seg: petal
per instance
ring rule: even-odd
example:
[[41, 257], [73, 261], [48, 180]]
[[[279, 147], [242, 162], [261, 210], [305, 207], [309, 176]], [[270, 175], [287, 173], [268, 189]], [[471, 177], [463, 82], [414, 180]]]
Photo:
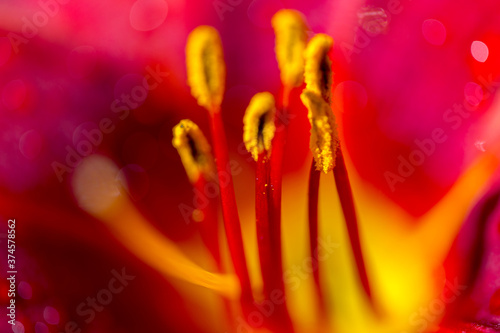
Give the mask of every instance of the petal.
[[461, 287], [457, 295], [457, 300], [449, 304], [444, 323], [454, 323], [458, 321], [474, 322], [497, 328], [500, 327], [499, 297], [500, 293], [500, 238], [500, 187], [498, 183], [488, 191], [472, 210], [459, 233], [445, 262], [447, 281], [458, 281]]

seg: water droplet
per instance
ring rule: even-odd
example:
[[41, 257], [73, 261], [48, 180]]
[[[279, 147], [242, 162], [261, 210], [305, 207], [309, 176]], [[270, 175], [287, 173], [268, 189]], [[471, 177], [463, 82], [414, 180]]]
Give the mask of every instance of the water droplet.
[[426, 19], [422, 24], [422, 33], [427, 42], [433, 45], [439, 46], [444, 44], [447, 34], [446, 29], [442, 22], [435, 19]]
[[162, 0], [138, 0], [132, 5], [129, 18], [131, 26], [135, 29], [139, 31], [150, 31], [155, 29], [159, 27], [165, 20], [167, 16], [168, 12], [168, 5], [166, 1]]
[[489, 49], [487, 45], [483, 42], [479, 41], [473, 41], [471, 45], [471, 53], [475, 60], [479, 61], [480, 62], [485, 62], [487, 59], [489, 55]]
[[32, 298], [32, 288], [30, 284], [26, 282], [22, 281], [21, 281], [18, 286], [18, 293], [21, 298], [28, 300]]
[[363, 7], [357, 14], [358, 18], [358, 22], [362, 29], [366, 31], [370, 36], [376, 36], [387, 31], [388, 23], [388, 16], [384, 9], [379, 7], [367, 6], [369, 7]]
[[60, 319], [59, 314], [59, 312], [54, 308], [50, 306], [46, 306], [43, 313], [43, 316], [46, 322], [52, 325], [56, 325], [58, 324]]

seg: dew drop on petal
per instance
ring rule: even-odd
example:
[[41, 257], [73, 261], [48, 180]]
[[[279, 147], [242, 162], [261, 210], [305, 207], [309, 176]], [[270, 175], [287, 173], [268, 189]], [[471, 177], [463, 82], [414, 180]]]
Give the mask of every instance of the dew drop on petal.
[[49, 329], [48, 329], [47, 325], [41, 322], [37, 322], [35, 325], [35, 333], [49, 333]]
[[24, 102], [26, 98], [27, 94], [27, 88], [25, 84], [22, 80], [17, 79], [10, 82], [6, 84], [2, 92], [2, 101], [5, 106], [10, 110], [15, 110], [19, 108]]
[[479, 62], [485, 62], [487, 59], [489, 55], [489, 49], [487, 45], [483, 42], [479, 41], [473, 41], [471, 45], [471, 53], [475, 60]]
[[16, 324], [12, 325], [12, 331], [15, 333], [24, 333], [25, 331], [24, 325], [19, 321], [15, 321], [15, 323]]
[[439, 46], [444, 44], [447, 34], [446, 29], [442, 22], [435, 19], [426, 19], [422, 24], [422, 33], [427, 42], [433, 45]]
[[54, 308], [50, 306], [46, 306], [43, 312], [43, 316], [46, 322], [52, 325], [56, 325], [58, 324], [60, 319], [59, 314], [59, 312]]
[[131, 26], [135, 29], [139, 31], [150, 31], [155, 29], [159, 27], [165, 20], [167, 16], [168, 12], [168, 5], [166, 1], [162, 0], [137, 0], [132, 6], [130, 11], [130, 15], [129, 17]]
[[476, 83], [472, 82], [467, 82], [464, 88], [464, 93], [465, 99], [470, 105], [475, 106], [479, 105], [483, 98], [484, 93], [480, 85]]
[[26, 282], [22, 281], [18, 284], [18, 293], [21, 298], [28, 300], [32, 298], [32, 288], [30, 284]]
[[6, 37], [0, 37], [0, 66], [2, 66], [8, 61], [10, 57], [12, 52], [12, 48], [9, 39]]
[[25, 157], [29, 159], [33, 159], [37, 157], [41, 151], [42, 145], [42, 138], [38, 132], [34, 130], [29, 130], [23, 134], [20, 138], [19, 144], [19, 148], [21, 152]]
[[148, 95], [148, 90], [144, 86], [144, 77], [140, 75], [136, 74], [128, 74], [120, 78], [115, 85], [114, 90], [114, 96], [119, 102], [118, 106], [122, 106], [126, 107], [130, 109], [135, 109], [144, 103]]
[[[258, 27], [263, 28], [271, 28], [271, 19], [274, 14], [281, 9], [285, 7], [282, 2], [278, 0], [253, 0], [248, 7], [247, 14], [249, 19], [252, 23]], [[231, 12], [226, 12], [226, 15], [231, 15]]]
[[75, 78], [84, 78], [90, 75], [94, 69], [96, 65], [96, 53], [95, 49], [91, 46], [80, 46], [73, 49], [68, 56], [67, 62], [68, 70], [71, 76]]
[[368, 6], [363, 8], [357, 13], [358, 18], [358, 22], [361, 27], [371, 36], [376, 36], [386, 31], [388, 26], [388, 16], [384, 9], [379, 7]]

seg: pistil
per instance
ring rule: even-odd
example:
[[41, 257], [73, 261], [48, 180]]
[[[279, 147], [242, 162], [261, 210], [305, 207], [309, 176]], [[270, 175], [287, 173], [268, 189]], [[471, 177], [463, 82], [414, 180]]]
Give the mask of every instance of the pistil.
[[[310, 238], [310, 247], [311, 255], [318, 253], [319, 249], [318, 244], [319, 230], [318, 205], [320, 178], [321, 172], [326, 174], [335, 168], [335, 157], [337, 153], [338, 142], [338, 138], [334, 116], [329, 105], [323, 100], [321, 96], [310, 90], [305, 90], [301, 95], [301, 100], [308, 110], [308, 117], [311, 124], [311, 129], [310, 148], [313, 154], [313, 160], [310, 171], [309, 180], [309, 190], [308, 211]], [[314, 279], [320, 304], [321, 316], [325, 315], [325, 306], [320, 278], [320, 267], [314, 271]]]
[[[302, 93], [301, 98], [308, 111], [308, 115], [311, 125], [311, 149], [316, 165], [316, 169], [322, 171], [326, 174], [333, 170], [337, 190], [342, 208], [354, 258], [362, 287], [375, 313], [379, 312], [375, 306], [360, 243], [358, 224], [352, 193], [342, 152], [339, 143], [335, 120], [330, 104], [333, 75], [331, 68], [331, 62], [328, 55], [333, 45], [333, 40], [330, 36], [323, 34], [317, 34], [309, 41], [305, 53], [305, 74], [306, 90]], [[310, 205], [309, 216], [313, 218], [310, 222], [311, 238], [311, 250], [317, 251], [317, 235], [318, 223], [315, 212], [318, 206]], [[309, 194], [315, 197], [319, 188], [313, 182], [318, 180], [311, 176], [310, 187], [315, 192]]]
[[[288, 9], [284, 9], [277, 12], [272, 19], [272, 25], [274, 29], [276, 38], [275, 43], [275, 49], [282, 85], [282, 95], [281, 104], [277, 110], [276, 125], [277, 129], [272, 144], [272, 150], [270, 160], [270, 179], [269, 212], [270, 234], [272, 249], [274, 273], [278, 290], [286, 291], [283, 280], [283, 266], [281, 232], [282, 228], [281, 219], [282, 177], [283, 161], [290, 117], [288, 107], [290, 94], [293, 89], [302, 85], [304, 73], [304, 59], [303, 54], [307, 41], [307, 28], [306, 20], [300, 12]], [[287, 309], [285, 308], [283, 321], [289, 323], [290, 327], [287, 331], [291, 331], [291, 322]]]

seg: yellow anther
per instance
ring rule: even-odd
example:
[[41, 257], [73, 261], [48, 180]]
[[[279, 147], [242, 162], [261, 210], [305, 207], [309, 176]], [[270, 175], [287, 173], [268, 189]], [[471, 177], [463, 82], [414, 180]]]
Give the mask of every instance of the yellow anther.
[[272, 25], [274, 29], [276, 38], [275, 49], [277, 59], [280, 72], [281, 80], [284, 86], [290, 88], [301, 85], [303, 81], [304, 71], [304, 52], [307, 42], [307, 32], [308, 28], [305, 19], [301, 13], [294, 10], [284, 9], [277, 12], [272, 19]]
[[252, 155], [252, 156], [256, 162], [258, 158], [258, 155], [264, 152], [270, 152], [272, 140], [274, 136], [275, 130], [274, 118], [276, 113], [275, 102], [273, 95], [268, 92], [262, 92], [253, 96], [246, 110], [243, 121], [244, 125], [243, 132], [243, 138], [246, 148]]
[[331, 90], [333, 79], [333, 74], [331, 68], [331, 62], [328, 56], [328, 54], [333, 45], [333, 39], [329, 36], [325, 34], [316, 34], [309, 42], [304, 53], [305, 61], [305, 75], [306, 89], [310, 90], [321, 96], [329, 104], [331, 100]]
[[199, 26], [189, 34], [186, 47], [186, 55], [187, 75], [188, 83], [191, 88], [191, 94], [196, 98], [199, 105], [204, 107], [210, 111], [215, 111], [219, 109], [222, 101], [225, 87], [225, 66], [222, 45], [220, 37], [216, 29], [209, 26]]
[[213, 174], [213, 158], [211, 154], [211, 148], [207, 140], [197, 125], [190, 120], [186, 119], [180, 121], [173, 129], [173, 137], [172, 144], [177, 149], [184, 167], [191, 183], [195, 183], [199, 178], [201, 174], [208, 178], [209, 175]]
[[301, 100], [308, 110], [308, 117], [311, 124], [311, 129], [310, 148], [316, 163], [316, 169], [327, 173], [333, 169], [335, 165], [336, 150], [339, 146], [339, 142], [335, 119], [330, 106], [325, 102], [321, 96], [314, 92], [309, 90], [305, 90], [301, 95]]

